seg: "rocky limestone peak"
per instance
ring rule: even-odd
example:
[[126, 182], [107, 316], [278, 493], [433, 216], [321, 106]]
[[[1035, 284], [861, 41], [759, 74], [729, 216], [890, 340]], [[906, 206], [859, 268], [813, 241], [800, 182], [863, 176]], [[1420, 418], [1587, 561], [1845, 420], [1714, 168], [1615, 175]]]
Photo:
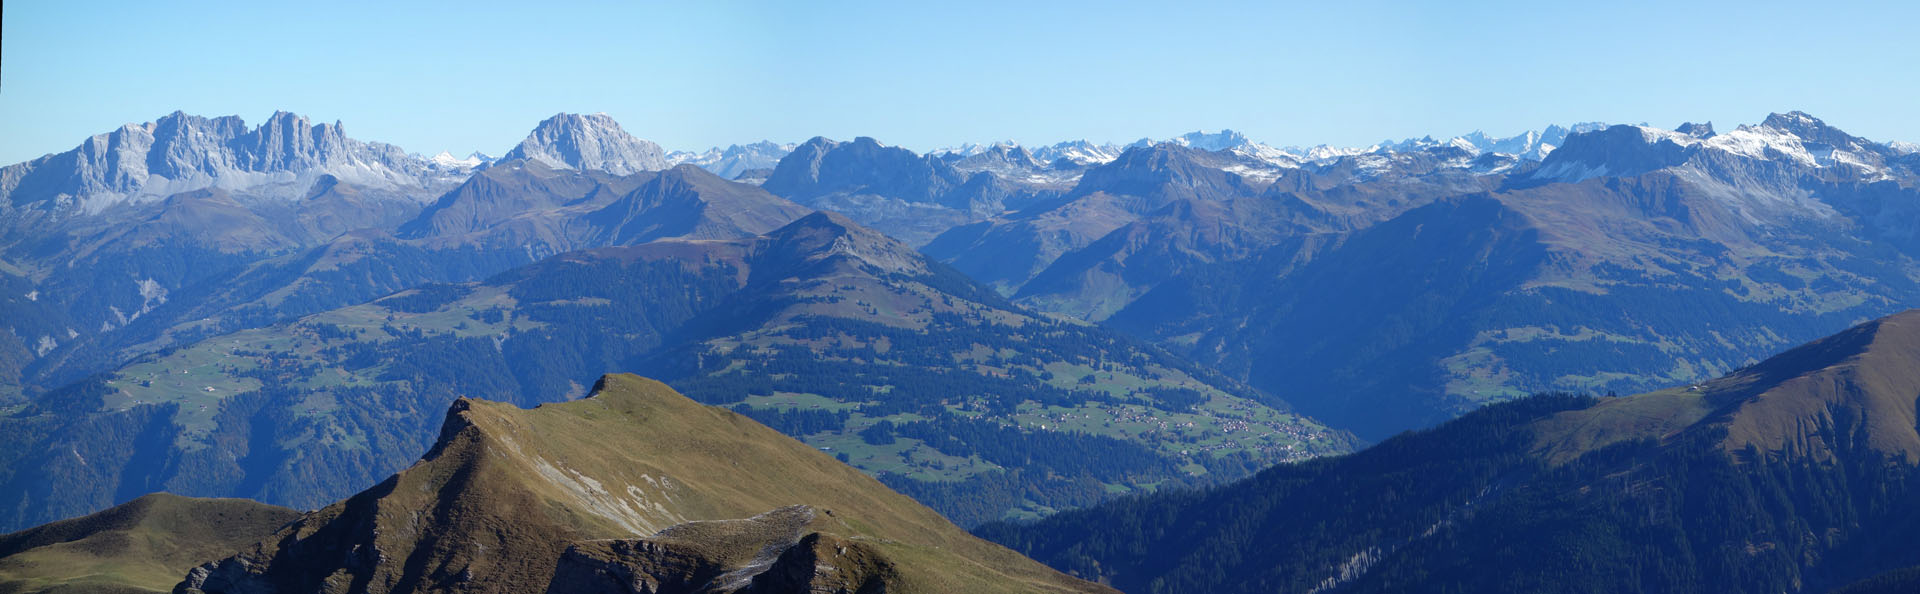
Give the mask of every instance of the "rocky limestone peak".
[[557, 169], [594, 170], [621, 175], [629, 175], [640, 172], [665, 170], [671, 167], [662, 149], [657, 144], [631, 136], [610, 116], [600, 113], [586, 115], [561, 113], [540, 122], [526, 138], [502, 157], [502, 161], [521, 159], [536, 161]]
[[958, 170], [970, 171], [989, 170], [993, 171], [1006, 170], [1038, 170], [1047, 166], [1022, 147], [1002, 144], [993, 146], [976, 154], [956, 160], [952, 163]]
[[1778, 130], [1788, 133], [1798, 138], [1803, 142], [1808, 142], [1843, 148], [1860, 144], [1859, 139], [1827, 124], [1823, 121], [1804, 112], [1798, 111], [1791, 111], [1784, 114], [1778, 113], [1770, 114], [1759, 127]]
[[1196, 131], [1181, 135], [1172, 142], [1201, 150], [1214, 151], [1229, 150], [1246, 145], [1251, 144], [1250, 140], [1242, 134], [1230, 129], [1223, 129], [1218, 132], [1210, 133], [1203, 131]]
[[347, 141], [339, 123], [314, 125], [304, 116], [282, 111], [275, 113], [265, 122], [249, 134], [240, 138], [236, 150], [242, 168], [255, 171], [301, 168], [328, 162], [331, 156], [347, 154]]
[[1715, 131], [1711, 122], [1699, 123], [1686, 122], [1674, 130], [1681, 134], [1701, 139], [1706, 139], [1715, 136]]
[[1231, 165], [1236, 159], [1231, 155], [1223, 157], [1220, 153], [1175, 143], [1158, 143], [1131, 147], [1109, 162], [1094, 168], [1088, 173], [1118, 174], [1122, 172], [1134, 172], [1130, 175], [1150, 175], [1156, 178], [1167, 176], [1183, 179], [1209, 175]]
[[210, 119], [177, 111], [145, 126], [152, 140], [151, 149], [144, 157], [149, 172], [173, 178], [181, 177], [192, 172], [235, 167], [233, 152], [227, 148], [234, 140], [249, 133], [248, 126], [237, 116], [224, 116]]
[[113, 131], [88, 138], [72, 150], [0, 169], [0, 199], [14, 205], [47, 210], [75, 209], [94, 214], [119, 203], [152, 201], [179, 192], [218, 187], [254, 198], [300, 199], [318, 175], [330, 174], [342, 181], [425, 200], [468, 170], [433, 170], [425, 159], [413, 156], [392, 145], [357, 141], [346, 137], [339, 122], [315, 125], [297, 114], [277, 112], [259, 127], [250, 129], [238, 116], [208, 118], [177, 111], [143, 124], [127, 124]]
[[797, 147], [779, 163], [763, 185], [767, 190], [804, 204], [810, 199], [841, 192], [877, 195], [912, 202], [935, 202], [964, 180], [962, 175], [948, 163], [937, 158], [924, 157], [904, 148], [885, 145], [870, 137], [859, 137], [846, 143], [816, 137]]
[[795, 193], [809, 190], [820, 182], [822, 165], [827, 154], [841, 143], [821, 136], [816, 136], [798, 145], [786, 156], [777, 163], [762, 186], [772, 191], [792, 199]]
[[1696, 139], [1685, 134], [1632, 125], [1616, 125], [1598, 131], [1573, 133], [1567, 137], [1564, 144], [1547, 155], [1539, 168], [1528, 176], [1533, 180], [1547, 182], [1555, 181], [1572, 182], [1602, 176], [1630, 176], [1682, 164], [1695, 152]]

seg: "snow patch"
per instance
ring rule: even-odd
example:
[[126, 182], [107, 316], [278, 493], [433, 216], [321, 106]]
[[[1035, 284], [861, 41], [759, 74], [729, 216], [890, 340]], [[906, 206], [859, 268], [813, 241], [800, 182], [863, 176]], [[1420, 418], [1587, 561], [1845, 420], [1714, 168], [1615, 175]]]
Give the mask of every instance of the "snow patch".
[[1238, 175], [1244, 179], [1252, 180], [1264, 183], [1270, 183], [1279, 177], [1279, 170], [1255, 168], [1240, 164], [1234, 164], [1221, 168], [1222, 171]]
[[444, 168], [459, 169], [476, 167], [482, 164], [483, 160], [478, 157], [477, 154], [471, 155], [464, 159], [454, 157], [450, 152], [442, 151], [429, 159], [429, 161]]
[[1734, 130], [1704, 141], [1704, 147], [1745, 157], [1762, 160], [1783, 157], [1808, 167], [1819, 167], [1818, 161], [1801, 143], [1799, 138], [1783, 130], [1764, 127], [1742, 126]]
[[1563, 161], [1542, 168], [1531, 175], [1537, 179], [1546, 179], [1572, 183], [1609, 174], [1606, 164], [1590, 164], [1572, 161]]

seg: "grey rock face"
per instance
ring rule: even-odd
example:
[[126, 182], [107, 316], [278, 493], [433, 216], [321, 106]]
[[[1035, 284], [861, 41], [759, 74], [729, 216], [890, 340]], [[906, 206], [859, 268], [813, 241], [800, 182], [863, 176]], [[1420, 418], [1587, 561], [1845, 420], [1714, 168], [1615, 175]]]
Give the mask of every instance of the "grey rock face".
[[1711, 122], [1699, 123], [1687, 122], [1678, 127], [1675, 131], [1696, 138], [1704, 139], [1713, 137], [1716, 133]]
[[1224, 129], [1214, 133], [1210, 133], [1203, 131], [1197, 131], [1184, 134], [1172, 140], [1176, 144], [1207, 151], [1218, 151], [1231, 150], [1253, 143], [1247, 137], [1240, 133], [1229, 129]]
[[1172, 200], [1189, 199], [1217, 199], [1253, 193], [1243, 176], [1227, 171], [1236, 165], [1245, 165], [1236, 154], [1190, 148], [1169, 142], [1130, 149], [1111, 162], [1088, 170], [1071, 194], [1083, 196], [1098, 192], [1142, 198], [1133, 208], [1140, 213], [1155, 209]]
[[987, 171], [967, 173], [940, 157], [919, 155], [907, 149], [883, 145], [871, 138], [861, 137], [849, 142], [838, 142], [818, 137], [800, 145], [777, 165], [761, 186], [766, 190], [809, 207], [838, 212], [912, 244], [921, 244], [954, 226], [983, 219], [1008, 208], [1009, 201], [1019, 202], [1030, 187], [1013, 185]]
[[844, 143], [817, 137], [801, 145], [779, 164], [764, 185], [769, 190], [805, 204], [809, 199], [841, 192], [852, 192], [887, 196], [911, 202], [936, 203], [949, 191], [964, 182], [964, 176], [946, 163], [918, 155], [907, 149], [882, 145], [872, 138], [863, 137]]
[[556, 169], [594, 170], [627, 176], [637, 172], [666, 170], [671, 166], [663, 151], [657, 144], [631, 136], [606, 114], [579, 115], [562, 113], [544, 120], [519, 144], [502, 157], [502, 161], [521, 159], [536, 161]]
[[298, 199], [323, 176], [424, 201], [432, 195], [423, 189], [447, 185], [470, 172], [439, 167], [389, 144], [364, 142], [346, 137], [339, 123], [314, 125], [302, 116], [279, 111], [260, 127], [249, 129], [238, 116], [207, 118], [176, 112], [149, 123], [125, 125], [115, 131], [91, 137], [74, 149], [0, 169], [0, 208], [34, 208], [58, 212], [72, 208], [91, 213], [125, 202], [148, 202], [176, 193], [212, 187], [261, 198]]
[[1003, 145], [996, 145], [982, 152], [956, 160], [953, 166], [963, 171], [991, 171], [1007, 176], [1011, 176], [1046, 169], [1047, 165], [1034, 157], [1024, 147]]

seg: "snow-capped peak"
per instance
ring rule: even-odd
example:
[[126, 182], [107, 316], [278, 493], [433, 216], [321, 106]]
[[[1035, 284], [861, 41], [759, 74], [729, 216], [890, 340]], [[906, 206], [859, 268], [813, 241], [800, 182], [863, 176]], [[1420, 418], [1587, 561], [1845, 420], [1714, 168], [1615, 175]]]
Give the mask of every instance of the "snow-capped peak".
[[[1743, 125], [1730, 132], [1718, 135], [1703, 142], [1707, 147], [1755, 159], [1767, 159], [1776, 155], [1786, 157], [1805, 166], [1818, 166], [1817, 162], [1796, 136], [1785, 130], [1763, 126], [1747, 126]], [[1693, 139], [1676, 133], [1675, 136]]]
[[1282, 149], [1286, 153], [1300, 160], [1318, 163], [1330, 162], [1345, 157], [1375, 152], [1381, 149], [1383, 145], [1375, 145], [1367, 147], [1338, 147], [1330, 145], [1322, 144], [1308, 148], [1293, 146]]
[[[1321, 153], [1336, 157], [1382, 150], [1393, 152], [1423, 150], [1427, 148], [1445, 146], [1457, 148], [1476, 156], [1491, 153], [1509, 155], [1525, 160], [1540, 161], [1565, 142], [1566, 137], [1572, 134], [1595, 131], [1607, 128], [1606, 124], [1595, 122], [1583, 122], [1570, 126], [1550, 125], [1540, 130], [1529, 130], [1512, 136], [1496, 137], [1479, 131], [1438, 141], [1431, 136], [1386, 142], [1364, 149], [1353, 148], [1325, 150]], [[1323, 157], [1308, 157], [1319, 162]]]
[[724, 178], [733, 179], [748, 171], [759, 169], [770, 169], [776, 166], [780, 160], [793, 151], [797, 145], [791, 143], [779, 144], [764, 140], [744, 145], [734, 144], [724, 148], [713, 147], [701, 152], [683, 151], [673, 151], [664, 158], [673, 165], [691, 163]]
[[1704, 153], [1811, 169], [1833, 168], [1868, 180], [1883, 179], [1890, 175], [1886, 149], [1843, 133], [1804, 113], [1772, 114], [1760, 125], [1743, 125], [1724, 133], [1715, 133], [1710, 125], [1688, 123], [1673, 131], [1647, 126], [1616, 126], [1599, 133], [1579, 135], [1573, 141], [1582, 147], [1562, 160], [1558, 156], [1533, 174], [1534, 178], [1570, 182], [1602, 175], [1629, 175], [1676, 166], [1719, 168], [1718, 159], [1696, 160], [1696, 155]]
[[[1223, 129], [1217, 132], [1194, 131], [1165, 141], [1167, 143], [1210, 152], [1229, 152], [1274, 166], [1284, 168], [1294, 168], [1299, 166], [1299, 159], [1285, 150], [1253, 141], [1241, 133], [1228, 129]], [[1155, 144], [1145, 139], [1136, 142], [1132, 146]]]
[[476, 167], [486, 161], [479, 157], [479, 153], [475, 153], [463, 159], [454, 157], [449, 151], [442, 151], [429, 159], [433, 164], [446, 168], [469, 168]]
[[1045, 163], [1053, 163], [1063, 159], [1079, 165], [1095, 165], [1111, 162], [1123, 152], [1122, 148], [1109, 144], [1096, 144], [1086, 140], [1073, 140], [1037, 148], [1031, 152], [1035, 158]]
[[1015, 141], [1009, 140], [987, 143], [967, 143], [954, 147], [947, 147], [933, 150], [926, 154], [931, 156], [948, 155], [954, 155], [960, 157], [969, 157], [990, 151], [997, 148], [1011, 149], [1021, 146]]

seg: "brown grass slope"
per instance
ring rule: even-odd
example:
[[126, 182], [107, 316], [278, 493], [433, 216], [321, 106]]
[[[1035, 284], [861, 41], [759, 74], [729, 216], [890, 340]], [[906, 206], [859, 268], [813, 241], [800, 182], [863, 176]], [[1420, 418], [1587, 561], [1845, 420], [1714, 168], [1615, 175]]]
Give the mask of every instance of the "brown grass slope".
[[1588, 409], [1563, 413], [1537, 423], [1538, 451], [1559, 463], [1611, 443], [1629, 439], [1674, 437], [1685, 431], [1725, 428], [1724, 448], [1734, 456], [1749, 452], [1831, 462], [1838, 444], [1860, 445], [1907, 465], [1920, 464], [1920, 423], [1916, 423], [1916, 400], [1920, 395], [1920, 313], [1920, 308], [1874, 320], [1780, 354], [1716, 380], [1624, 398], [1610, 399]]
[[232, 553], [268, 535], [300, 515], [295, 510], [239, 499], [203, 499], [156, 493], [87, 516], [55, 522], [0, 537], [0, 593], [108, 592], [163, 592], [173, 585], [187, 569]]
[[806, 585], [859, 591], [878, 586], [889, 592], [1101, 591], [1099, 586], [1075, 580], [962, 531], [934, 512], [814, 449], [730, 411], [699, 405], [657, 382], [630, 375], [608, 375], [587, 399], [524, 410], [506, 404], [462, 399], [452, 407], [439, 441], [421, 462], [367, 491], [309, 515], [243, 554], [197, 568], [176, 591], [218, 593], [285, 591], [338, 592], [452, 592], [629, 591], [668, 591], [778, 591]]

